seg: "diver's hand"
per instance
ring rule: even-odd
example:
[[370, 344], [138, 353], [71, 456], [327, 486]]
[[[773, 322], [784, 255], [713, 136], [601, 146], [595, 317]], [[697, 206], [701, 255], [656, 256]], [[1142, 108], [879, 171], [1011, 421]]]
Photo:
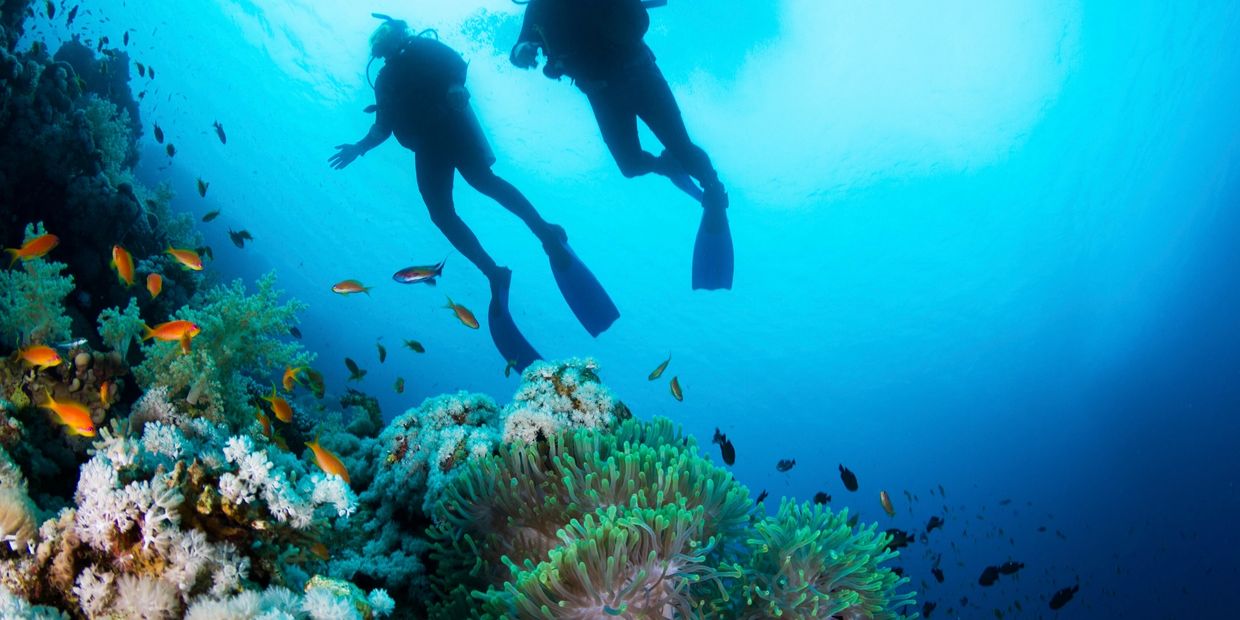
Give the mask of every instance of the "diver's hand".
[[529, 69], [534, 68], [537, 64], [537, 59], [538, 45], [530, 42], [521, 42], [514, 46], [510, 54], [510, 61], [514, 66], [524, 69]]
[[448, 105], [455, 110], [461, 110], [467, 105], [470, 98], [470, 94], [464, 86], [455, 84], [449, 87], [446, 94]]
[[335, 147], [339, 151], [330, 157], [328, 161], [333, 169], [340, 170], [352, 163], [356, 158], [364, 153], [362, 147], [356, 144], [342, 144]]

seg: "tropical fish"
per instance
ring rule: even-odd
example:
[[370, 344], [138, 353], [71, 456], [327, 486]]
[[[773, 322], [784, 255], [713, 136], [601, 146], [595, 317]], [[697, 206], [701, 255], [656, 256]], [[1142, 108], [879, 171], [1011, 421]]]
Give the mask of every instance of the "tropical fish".
[[755, 501], [755, 504], [760, 504], [768, 497], [768, 493], [765, 489], [760, 492]]
[[233, 231], [230, 227], [228, 235], [235, 246], [243, 250], [246, 240], [253, 240], [252, 235], [247, 230], [243, 229], [239, 231]]
[[294, 337], [300, 339], [303, 337], [298, 327], [294, 326], [289, 328], [289, 333]]
[[999, 574], [999, 568], [992, 565], [985, 567], [978, 580], [979, 585], [986, 587], [992, 586], [998, 580]]
[[854, 492], [858, 490], [858, 483], [856, 475], [849, 469], [841, 464], [840, 463], [839, 468], [841, 479], [846, 489]]
[[349, 381], [360, 381], [367, 374], [366, 370], [360, 368], [355, 361], [347, 357], [344, 360], [346, 366], [350, 373]]
[[114, 245], [112, 249], [112, 259], [110, 264], [116, 271], [119, 279], [127, 287], [133, 285], [134, 279], [134, 265], [132, 256], [126, 249], [119, 245]]
[[213, 251], [210, 246], [202, 246], [195, 248], [195, 252], [196, 252], [201, 256], [209, 259], [214, 261]]
[[67, 16], [66, 26], [71, 26], [76, 18], [78, 12], [79, 6], [75, 4], [70, 10]]
[[932, 612], [936, 609], [937, 605], [935, 602], [929, 601], [925, 601], [922, 610], [921, 614], [923, 618], [929, 618]]
[[47, 254], [59, 244], [59, 239], [56, 235], [48, 234], [43, 234], [25, 243], [19, 248], [6, 248], [5, 251], [11, 255], [10, 267], [19, 260], [23, 261], [27, 261], [43, 257]]
[[276, 418], [283, 422], [288, 423], [292, 422], [293, 414], [291, 407], [287, 401], [277, 393], [276, 387], [273, 383], [271, 395], [260, 397], [269, 403]]
[[393, 279], [398, 282], [405, 284], [425, 283], [432, 286], [436, 285], [436, 278], [441, 276], [446, 261], [446, 257], [441, 262], [435, 265], [427, 266], [415, 266], [407, 267], [397, 272], [393, 275]]
[[63, 361], [57, 352], [53, 348], [42, 345], [32, 345], [19, 351], [20, 358], [30, 364], [37, 367], [41, 370], [53, 367], [59, 366]]
[[667, 359], [656, 367], [648, 376], [648, 380], [652, 381], [657, 379], [661, 376], [668, 366], [672, 357], [670, 355]]
[[346, 483], [350, 482], [348, 472], [344, 465], [337, 456], [330, 451], [320, 445], [319, 439], [316, 435], [316, 440], [305, 444], [313, 451], [316, 463], [326, 474], [340, 476]]
[[1074, 596], [1079, 590], [1079, 584], [1069, 587], [1063, 588], [1055, 592], [1049, 602], [1049, 607], [1053, 610], [1061, 609], [1065, 605], [1072, 600]]
[[944, 520], [938, 516], [931, 516], [928, 522], [925, 530], [927, 534], [931, 532], [935, 529], [941, 528], [944, 524]]
[[185, 268], [190, 270], [201, 271], [203, 267], [201, 258], [197, 252], [187, 249], [177, 249], [169, 247], [165, 253], [170, 255]]
[[411, 350], [417, 353], [424, 353], [425, 351], [424, 347], [419, 341], [413, 340], [404, 340], [404, 345]]
[[219, 216], [221, 211], [217, 209], [218, 210], [213, 210], [205, 214], [201, 219], [202, 222], [205, 223], [211, 222]]
[[1026, 566], [1023, 563], [1014, 561], [1006, 561], [997, 568], [1002, 575], [1011, 575], [1017, 573]]
[[146, 73], [146, 68], [143, 63], [139, 62], [135, 62], [140, 77], [145, 77]]
[[156, 273], [152, 273], [147, 275], [146, 283], [146, 287], [152, 299], [158, 297], [162, 290], [163, 284], [163, 280], [161, 275]]
[[209, 185], [209, 182], [205, 182], [204, 180], [199, 177], [197, 180], [197, 189], [200, 196], [205, 198]]
[[110, 401], [112, 393], [113, 385], [110, 381], [103, 381], [99, 387], [99, 397], [103, 407], [106, 411], [110, 406]]
[[791, 470], [796, 464], [796, 459], [780, 459], [777, 463], [776, 467], [777, 471], [783, 473]]
[[58, 343], [54, 345], [55, 348], [63, 350], [69, 350], [86, 344], [89, 341], [83, 337], [78, 339], [62, 343]]
[[39, 406], [55, 413], [59, 422], [67, 426], [73, 434], [89, 437], [95, 436], [96, 430], [88, 409], [79, 403], [72, 401], [65, 401], [59, 402], [54, 399], [49, 392], [45, 390], [47, 402]]
[[143, 340], [148, 340], [153, 338], [160, 341], [180, 341], [183, 334], [188, 334], [192, 338], [201, 333], [201, 329], [195, 324], [189, 321], [181, 320], [175, 320], [160, 324], [154, 327], [144, 326], [144, 333]]
[[378, 358], [380, 363], [384, 363], [386, 359], [387, 353], [386, 348], [380, 343], [376, 342], [376, 345], [378, 353]]
[[309, 550], [313, 555], [326, 562], [330, 559], [330, 554], [328, 549], [324, 543], [320, 542], [316, 542], [310, 545]]
[[472, 329], [478, 329], [480, 325], [473, 313], [463, 306], [455, 303], [448, 296], [448, 302], [445, 307], [454, 311], [456, 318], [464, 325]]
[[130, 34], [127, 30], [123, 35], [123, 45], [126, 46], [128, 45], [130, 37]]
[[678, 376], [674, 376], [670, 382], [670, 390], [673, 397], [678, 401], [683, 401], [683, 395], [681, 387], [678, 380]]
[[291, 392], [294, 390], [294, 385], [298, 382], [297, 378], [300, 373], [305, 370], [305, 367], [286, 367], [283, 373], [282, 380], [282, 386], [286, 391]]
[[373, 287], [365, 287], [357, 280], [350, 279], [344, 280], [333, 285], [331, 290], [336, 293], [343, 295], [362, 293], [369, 295], [369, 291]]
[[722, 433], [716, 427], [712, 443], [720, 445], [721, 451], [721, 457], [726, 465], [732, 465], [735, 461], [735, 450], [731, 441]]
[[891, 517], [895, 517], [895, 510], [893, 506], [889, 494], [884, 490], [880, 490], [880, 502], [884, 511]]
[[176, 154], [176, 149], [173, 143], [169, 143], [166, 147], [166, 153], [168, 157], [174, 157]]
[[47, 15], [49, 19], [54, 19], [55, 15], [56, 7], [53, 0], [46, 0], [46, 9]]
[[306, 378], [306, 385], [318, 399], [323, 399], [325, 392], [325, 383], [323, 375], [312, 368], [307, 368], [305, 372]]
[[213, 127], [215, 130], [218, 137], [222, 144], [227, 144], [227, 138], [222, 124], [217, 121], [213, 121]]
[[394, 385], [394, 389], [397, 394], [403, 394], [405, 387], [405, 379], [402, 377], [398, 377], [395, 381]]
[[933, 575], [938, 583], [944, 583], [945, 577], [943, 571], [938, 567], [933, 567], [931, 570], [932, 575]]
[[815, 494], [813, 498], [813, 502], [817, 504], [827, 504], [831, 501], [832, 497], [827, 493], [823, 491], [820, 491]]
[[181, 352], [183, 354], [188, 354], [192, 351], [191, 345], [192, 337], [190, 331], [186, 331], [181, 334], [179, 341]]
[[155, 70], [153, 66], [148, 66], [148, 72], [151, 80], [155, 79]]
[[262, 435], [270, 439], [272, 435], [272, 424], [270, 418], [260, 411], [255, 410], [256, 419], [260, 424]]
[[885, 547], [887, 550], [894, 551], [906, 547], [910, 544], [915, 541], [915, 537], [912, 533], [896, 528], [885, 530], [885, 532], [891, 539]]
[[[165, 138], [164, 133], [161, 127], [157, 124], [153, 124], [153, 133], [154, 137], [159, 144], [163, 143]], [[139, 68], [141, 65], [139, 62]]]

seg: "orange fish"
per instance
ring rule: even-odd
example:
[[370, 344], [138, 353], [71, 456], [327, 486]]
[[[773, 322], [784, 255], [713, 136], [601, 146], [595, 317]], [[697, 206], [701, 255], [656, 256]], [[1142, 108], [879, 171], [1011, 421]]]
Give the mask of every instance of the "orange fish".
[[276, 388], [273, 383], [271, 396], [262, 397], [262, 399], [270, 403], [273, 412], [277, 419], [283, 422], [288, 423], [292, 422], [293, 414], [291, 407], [287, 401], [277, 394]]
[[53, 348], [42, 345], [33, 345], [20, 350], [19, 355], [24, 361], [41, 369], [45, 369], [58, 366], [63, 362], [58, 354]]
[[186, 249], [177, 249], [169, 247], [165, 252], [170, 255], [186, 269], [197, 271], [201, 271], [203, 268], [201, 257], [196, 252]]
[[674, 376], [670, 382], [670, 388], [672, 396], [678, 401], [683, 401], [683, 394], [677, 376]]
[[891, 517], [895, 517], [895, 511], [888, 493], [883, 489], [880, 493], [880, 502], [884, 511]]
[[132, 256], [126, 249], [119, 245], [114, 245], [112, 249], [112, 260], [110, 264], [117, 272], [119, 280], [124, 283], [127, 287], [132, 285], [134, 281], [134, 266]]
[[332, 286], [332, 291], [339, 294], [344, 295], [359, 293], [364, 293], [368, 295], [372, 287], [364, 287], [359, 281], [350, 279], [339, 282]]
[[182, 354], [189, 354], [191, 351], [191, 343], [192, 337], [191, 332], [187, 330], [182, 332], [179, 342]]
[[[309, 551], [318, 558], [323, 561], [327, 561], [331, 558], [327, 546], [321, 542], [316, 542], [309, 547]], [[346, 483], [347, 481], [347, 475], [346, 477]]]
[[188, 334], [190, 338], [195, 337], [200, 334], [201, 330], [197, 325], [189, 321], [179, 320], [175, 320], [160, 324], [154, 327], [144, 326], [145, 334], [142, 340], [148, 340], [153, 338], [160, 341], [181, 341], [183, 334]]
[[342, 478], [346, 483], [350, 482], [347, 470], [338, 457], [331, 452], [320, 445], [317, 435], [314, 442], [307, 442], [306, 445], [313, 451], [316, 462], [321, 469], [326, 473], [330, 475], [336, 475]]
[[270, 439], [272, 435], [272, 424], [270, 419], [260, 411], [256, 411], [256, 420], [260, 423], [262, 430], [262, 435]]
[[297, 378], [300, 373], [305, 370], [305, 367], [286, 367], [282, 377], [282, 385], [286, 391], [291, 392], [294, 390], [294, 386], [297, 382]]
[[99, 397], [104, 409], [107, 410], [110, 406], [110, 400], [112, 393], [113, 384], [109, 381], [105, 381], [100, 384], [99, 391]]
[[12, 256], [10, 267], [19, 260], [26, 261], [42, 257], [48, 253], [59, 244], [59, 238], [51, 234], [44, 234], [26, 243], [20, 248], [8, 248], [4, 250]]
[[446, 308], [453, 310], [456, 316], [461, 323], [472, 329], [477, 329], [481, 326], [471, 311], [463, 306], [454, 303], [449, 296]]
[[147, 276], [146, 283], [146, 287], [151, 296], [152, 299], [157, 298], [162, 291], [163, 281], [162, 275], [156, 273], [152, 273]]
[[59, 422], [67, 426], [73, 434], [89, 437], [95, 436], [96, 432], [95, 427], [90, 415], [89, 409], [79, 403], [72, 401], [57, 402], [45, 389], [47, 402], [39, 407], [51, 410], [56, 414]]

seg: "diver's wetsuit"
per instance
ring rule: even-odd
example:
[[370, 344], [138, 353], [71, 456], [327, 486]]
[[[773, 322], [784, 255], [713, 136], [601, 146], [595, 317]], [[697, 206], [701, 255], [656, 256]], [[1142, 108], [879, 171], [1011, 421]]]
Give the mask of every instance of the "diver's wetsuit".
[[365, 141], [369, 147], [376, 137], [395, 135], [400, 144], [414, 151], [417, 183], [433, 222], [460, 253], [473, 263], [494, 283], [501, 270], [483, 248], [477, 238], [455, 211], [452, 194], [455, 172], [459, 170], [466, 182], [522, 219], [539, 238], [546, 242], [554, 235], [552, 228], [517, 189], [491, 171], [495, 157], [470, 105], [463, 99], [456, 107], [450, 103], [449, 91], [454, 87], [464, 87], [467, 65], [458, 53], [436, 40], [424, 37], [411, 37], [397, 54], [387, 59], [375, 82], [377, 113], [375, 124]]
[[[531, 0], [527, 6], [518, 45], [528, 43], [540, 46], [549, 60], [543, 72], [554, 79], [567, 74], [588, 97], [605, 142], [625, 177], [632, 177], [654, 172], [670, 176], [682, 168], [706, 189], [720, 188], [718, 175], [706, 153], [691, 141], [674, 96], [643, 38], [649, 26], [649, 14], [639, 0]], [[646, 152], [641, 147], [636, 123], [638, 118], [645, 122], [675, 161]], [[514, 45], [512, 61], [519, 65]]]

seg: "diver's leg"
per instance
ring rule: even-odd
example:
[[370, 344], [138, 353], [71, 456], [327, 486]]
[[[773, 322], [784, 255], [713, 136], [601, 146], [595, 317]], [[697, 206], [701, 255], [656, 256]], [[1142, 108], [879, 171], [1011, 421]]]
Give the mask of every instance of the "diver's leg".
[[551, 224], [544, 219], [524, 195], [514, 186], [494, 173], [490, 167], [480, 164], [459, 167], [462, 176], [474, 189], [496, 201], [506, 209], [521, 219], [545, 245], [565, 239], [563, 228]]
[[501, 273], [501, 269], [482, 247], [478, 239], [455, 211], [452, 195], [455, 167], [444, 158], [422, 152], [416, 155], [416, 174], [419, 190], [426, 204], [432, 221], [441, 231], [458, 252], [479, 268], [490, 281], [494, 281]]
[[[676, 100], [666, 80], [653, 61], [649, 66], [638, 69], [638, 73], [632, 81], [633, 97], [639, 116], [667, 149], [660, 158], [658, 172], [671, 176], [665, 169], [674, 173], [677, 165], [700, 183], [707, 196], [724, 192], [717, 173], [705, 151], [692, 142], [689, 136]], [[674, 161], [667, 160], [669, 154]]]
[[617, 86], [607, 86], [588, 96], [603, 138], [607, 146], [623, 175], [628, 178], [644, 175], [655, 171], [656, 159], [654, 155], [643, 150], [640, 143], [637, 126], [637, 115], [627, 94]]

